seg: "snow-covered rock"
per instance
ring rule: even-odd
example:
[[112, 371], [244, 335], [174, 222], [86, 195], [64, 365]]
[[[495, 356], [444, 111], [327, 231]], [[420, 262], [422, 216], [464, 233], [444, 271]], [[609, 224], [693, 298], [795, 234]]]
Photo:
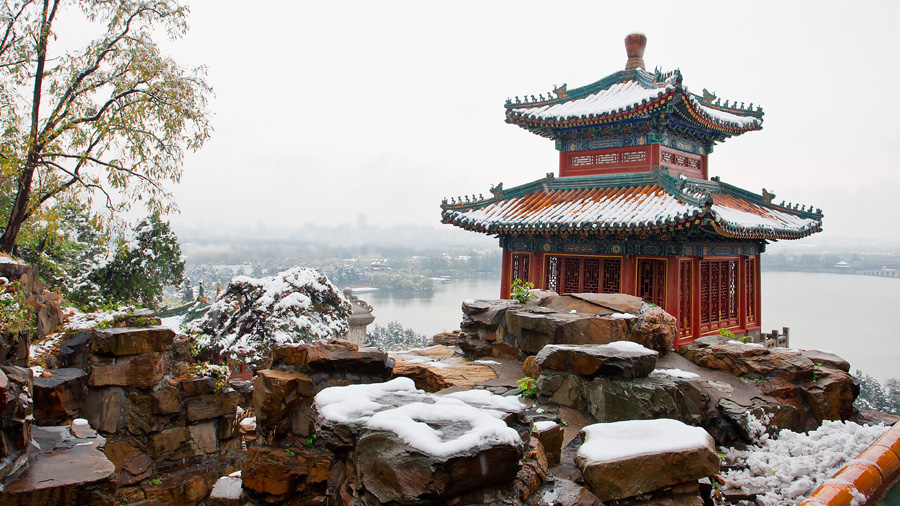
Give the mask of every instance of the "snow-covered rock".
[[715, 475], [719, 469], [719, 460], [712, 437], [702, 428], [689, 426], [672, 419], [626, 421], [589, 425], [582, 430], [586, 440], [578, 451], [575, 461], [584, 476], [588, 488], [602, 501], [616, 500], [648, 493], [672, 485]]
[[518, 431], [505, 422], [526, 408], [517, 398], [497, 396], [486, 391], [470, 391], [447, 395], [434, 395], [416, 389], [412, 379], [401, 377], [385, 383], [326, 388], [316, 395], [315, 404], [320, 416], [318, 432], [337, 453], [345, 455], [358, 471], [358, 486], [385, 503], [412, 504], [423, 498], [436, 497], [448, 498], [489, 485], [507, 485], [515, 479], [524, 450], [524, 444]]
[[345, 296], [324, 276], [313, 269], [295, 267], [270, 277], [252, 278], [245, 276], [235, 277], [213, 304], [205, 317], [191, 324], [192, 330], [199, 332], [198, 345], [237, 361], [259, 363], [267, 362], [269, 352], [274, 345], [307, 343], [319, 339], [335, 338], [348, 332], [351, 307]]

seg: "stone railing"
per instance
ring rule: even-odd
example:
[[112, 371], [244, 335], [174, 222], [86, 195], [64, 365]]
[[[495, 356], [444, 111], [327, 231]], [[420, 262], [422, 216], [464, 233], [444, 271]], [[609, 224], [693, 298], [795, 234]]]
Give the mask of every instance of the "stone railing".
[[761, 332], [760, 335], [758, 343], [763, 344], [768, 348], [778, 347], [785, 348], [790, 346], [790, 327], [783, 327], [781, 332], [774, 330], [770, 333]]

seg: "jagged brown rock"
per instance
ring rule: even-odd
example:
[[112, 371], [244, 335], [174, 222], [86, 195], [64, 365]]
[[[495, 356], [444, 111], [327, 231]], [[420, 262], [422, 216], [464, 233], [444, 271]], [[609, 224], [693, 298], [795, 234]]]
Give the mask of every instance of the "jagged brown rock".
[[536, 355], [535, 364], [542, 369], [549, 369], [577, 374], [588, 378], [592, 378], [598, 375], [628, 379], [644, 377], [648, 376], [656, 366], [658, 352], [647, 349], [630, 343], [624, 344], [592, 345], [547, 345]]
[[35, 377], [33, 394], [35, 423], [39, 425], [57, 425], [77, 417], [83, 408], [86, 396], [87, 373], [83, 370], [75, 368], [46, 370], [46, 375]]

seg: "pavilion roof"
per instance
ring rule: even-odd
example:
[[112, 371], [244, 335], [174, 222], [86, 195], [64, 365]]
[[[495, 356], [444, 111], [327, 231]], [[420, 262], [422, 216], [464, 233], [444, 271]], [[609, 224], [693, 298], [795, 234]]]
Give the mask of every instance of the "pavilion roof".
[[785, 204], [777, 205], [770, 202], [772, 194], [758, 195], [715, 180], [688, 179], [681, 175], [673, 176], [666, 169], [640, 173], [555, 178], [551, 173], [546, 178], [506, 190], [493, 188], [494, 197], [446, 201], [442, 205], [442, 221], [468, 230], [496, 235], [577, 232], [628, 232], [661, 231], [697, 224], [711, 227], [715, 233], [725, 237], [768, 240], [801, 238], [821, 230], [823, 216], [821, 210]]
[[641, 67], [617, 72], [589, 85], [570, 90], [564, 86], [554, 90], [555, 97], [540, 95], [539, 99], [508, 100], [506, 104], [506, 122], [518, 125], [542, 136], [555, 138], [564, 130], [600, 126], [611, 123], [649, 117], [656, 111], [677, 116], [683, 122], [727, 137], [762, 128], [763, 116], [762, 108], [744, 107], [744, 104], [722, 105], [720, 99], [705, 90], [702, 96], [691, 93], [682, 82], [681, 72], [677, 70], [665, 73], [660, 71], [648, 72]]

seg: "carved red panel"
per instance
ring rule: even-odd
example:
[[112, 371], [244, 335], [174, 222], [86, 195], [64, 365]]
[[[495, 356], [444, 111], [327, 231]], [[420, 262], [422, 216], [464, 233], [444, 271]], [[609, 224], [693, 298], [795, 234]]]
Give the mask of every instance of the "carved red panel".
[[700, 267], [701, 301], [701, 330], [731, 326], [737, 323], [738, 306], [737, 291], [737, 260], [702, 260]]
[[561, 294], [570, 293], [619, 293], [621, 289], [621, 259], [615, 258], [581, 257], [571, 256], [547, 256], [545, 285], [547, 289]]
[[600, 293], [601, 262], [599, 258], [584, 258], [582, 265], [583, 279], [582, 281], [581, 292], [588, 293]]
[[553, 291], [559, 293], [560, 277], [560, 257], [556, 256], [547, 256], [546, 275], [546, 279], [545, 286], [547, 290]]
[[661, 307], [665, 306], [665, 286], [666, 264], [665, 260], [647, 259], [640, 259], [638, 262], [638, 290], [636, 295], [642, 298], [646, 301]]
[[580, 270], [581, 264], [580, 258], [574, 257], [564, 257], [563, 262], [563, 280], [562, 293], [580, 293], [581, 269]]
[[529, 281], [529, 270], [530, 256], [527, 254], [512, 254], [512, 280], [519, 279], [523, 281]]
[[701, 330], [705, 330], [709, 328], [712, 320], [712, 313], [710, 292], [711, 266], [709, 262], [701, 261], [700, 264], [700, 314]]
[[746, 262], [746, 293], [747, 307], [746, 311], [747, 315], [747, 323], [759, 323], [757, 319], [758, 315], [756, 294], [756, 288], [757, 284], [756, 277], [756, 258], [748, 258]]
[[614, 258], [605, 258], [603, 261], [603, 288], [602, 293], [621, 293], [621, 260]]

